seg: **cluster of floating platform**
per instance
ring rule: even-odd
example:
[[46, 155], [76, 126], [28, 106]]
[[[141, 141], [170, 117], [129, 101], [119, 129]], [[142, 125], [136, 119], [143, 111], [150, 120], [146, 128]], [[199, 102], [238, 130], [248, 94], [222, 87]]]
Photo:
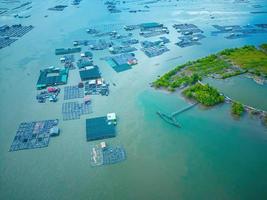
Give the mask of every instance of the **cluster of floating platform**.
[[188, 35], [179, 37], [177, 38], [181, 40], [175, 44], [178, 46], [183, 48], [195, 45], [201, 45], [201, 43], [199, 41], [207, 37], [201, 34], [195, 34], [193, 35]]
[[62, 104], [62, 111], [63, 119], [64, 121], [69, 120], [81, 119], [80, 118], [80, 116], [83, 115], [92, 113], [92, 109], [91, 102], [86, 102], [82, 103], [76, 102], [66, 102]]
[[169, 49], [164, 45], [170, 42], [166, 37], [160, 37], [160, 40], [154, 41], [145, 41], [141, 42], [141, 46], [143, 47], [141, 49], [149, 58], [161, 55], [164, 53], [169, 51]]
[[114, 44], [111, 42], [109, 42], [104, 39], [100, 39], [96, 40], [75, 40], [73, 43], [74, 46], [79, 46], [77, 45], [82, 46], [80, 45], [86, 46], [90, 46], [88, 47], [92, 50], [104, 50], [112, 46]]
[[33, 29], [33, 26], [23, 26], [20, 24], [15, 24], [17, 25], [7, 26], [9, 25], [4, 25], [0, 27], [0, 49], [4, 48], [10, 45], [16, 41], [16, 40], [24, 35]]
[[205, 33], [197, 26], [193, 24], [189, 24], [185, 23], [186, 24], [174, 24], [173, 27], [176, 31], [182, 35], [183, 36], [178, 37], [178, 38], [180, 41], [176, 43], [176, 45], [183, 48], [195, 45], [199, 45], [201, 44], [199, 41], [205, 38], [206, 38], [206, 36], [202, 34]]
[[198, 33], [203, 33], [203, 31], [195, 25], [194, 24], [190, 24], [184, 23], [186, 24], [175, 24], [174, 23], [173, 28], [175, 28], [177, 32], [182, 34], [183, 35], [192, 35]]
[[69, 55], [64, 55], [64, 56], [60, 58], [61, 63], [63, 63], [65, 68], [69, 68], [67, 69], [71, 70], [75, 69], [75, 64], [74, 66], [75, 58], [73, 54], [67, 54]]
[[149, 37], [158, 36], [164, 34], [169, 34], [169, 31], [167, 27], [162, 24], [155, 22], [150, 22], [148, 23], [144, 23], [136, 25], [129, 25], [124, 27], [124, 28], [126, 31], [130, 31], [138, 29], [140, 29], [140, 33], [139, 34], [144, 37]]
[[108, 96], [109, 94], [109, 84], [107, 83], [102, 79], [95, 79], [97, 80], [93, 80], [86, 82], [85, 81], [84, 87], [84, 91], [85, 95], [97, 95]]
[[134, 45], [139, 43], [139, 40], [135, 39], [129, 39], [127, 40], [123, 40], [122, 39], [121, 44], [125, 46]]
[[13, 141], [12, 143], [9, 151], [16, 151], [26, 149], [30, 149], [47, 147], [49, 145], [50, 137], [57, 136], [59, 135], [58, 121], [57, 119], [55, 120], [36, 121], [32, 122], [25, 122], [20, 124]]
[[4, 48], [11, 45], [13, 43], [17, 40], [17, 39], [6, 37], [0, 37], [0, 49]]
[[[119, 145], [113, 146], [107, 145], [107, 143], [102, 141], [98, 144], [92, 145], [90, 147], [90, 163], [92, 167], [97, 166], [113, 164], [121, 162], [125, 160], [126, 160], [126, 152], [123, 146]], [[104, 139], [111, 138], [116, 136], [116, 130], [117, 118], [115, 113], [108, 113], [106, 116], [88, 119], [86, 121], [86, 137], [87, 141], [91, 141]]]
[[227, 26], [213, 25], [213, 27], [217, 29], [217, 31], [213, 31], [212, 34], [212, 35], [225, 34], [229, 34], [224, 38], [231, 39], [236, 39], [246, 37], [253, 34], [262, 33], [266, 33], [267, 31], [265, 24], [257, 24], [255, 25], [244, 25], [246, 26], [235, 25]]
[[15, 24], [17, 25], [7, 26], [9, 25], [4, 25], [0, 27], [0, 36], [3, 37], [21, 37], [33, 29], [33, 26], [31, 25], [27, 26], [23, 26], [20, 24]]
[[101, 74], [99, 70], [98, 66], [94, 65], [95, 66], [88, 66], [86, 67], [82, 70], [80, 70], [80, 77], [82, 81], [94, 80], [97, 79], [101, 78]]
[[121, 162], [125, 160], [126, 160], [126, 152], [122, 145], [111, 146], [106, 144], [106, 142], [101, 142], [100, 144], [92, 145], [90, 148], [90, 157], [91, 155], [90, 162], [91, 166], [96, 167], [94, 166], [99, 166], [113, 164]]
[[109, 48], [109, 52], [112, 54], [122, 54], [136, 51], [138, 50], [134, 47], [130, 46], [113, 46]]
[[132, 66], [137, 64], [138, 62], [136, 58], [134, 53], [124, 53], [126, 54], [122, 54], [115, 56], [113, 56], [105, 58], [105, 59], [108, 63], [116, 72], [120, 72], [128, 70], [132, 68]]
[[117, 122], [116, 115], [115, 113], [110, 113], [106, 115], [108, 116], [98, 117], [94, 118], [86, 119], [86, 137], [87, 141], [90, 141], [104, 139], [114, 137], [116, 136], [116, 126]]
[[68, 86], [64, 87], [64, 100], [76, 99], [79, 98], [84, 98], [84, 88], [82, 87], [80, 87], [77, 85], [73, 86]]
[[37, 94], [36, 98], [39, 103], [45, 103], [47, 99], [51, 102], [55, 102], [57, 101], [57, 97], [59, 94], [61, 90], [59, 89], [61, 88], [57, 88], [49, 87], [46, 91], [42, 91], [38, 94]]
[[77, 67], [80, 69], [84, 68], [88, 66], [93, 66], [93, 60], [87, 57], [81, 57], [77, 62]]
[[117, 5], [118, 1], [107, 1], [103, 4], [105, 4], [107, 8], [110, 13], [120, 13], [121, 11], [121, 10], [117, 8]]
[[37, 89], [43, 89], [49, 86], [52, 86], [65, 84], [67, 83], [69, 70], [68, 68], [60, 68], [50, 67], [43, 70], [40, 70], [40, 74], [37, 83]]

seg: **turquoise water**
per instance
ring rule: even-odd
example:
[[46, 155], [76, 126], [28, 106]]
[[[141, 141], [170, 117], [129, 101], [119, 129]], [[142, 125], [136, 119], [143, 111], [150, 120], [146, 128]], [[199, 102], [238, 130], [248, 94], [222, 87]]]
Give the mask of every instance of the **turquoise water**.
[[[172, 94], [152, 89], [148, 86], [155, 78], [181, 63], [207, 55], [225, 48], [241, 46], [245, 44], [259, 44], [266, 41], [266, 34], [258, 34], [244, 39], [226, 40], [223, 36], [209, 37], [212, 24], [235, 24], [262, 23], [266, 22], [266, 14], [251, 15], [252, 5], [257, 4], [265, 5], [261, 10], [267, 9], [266, 2], [254, 0], [249, 3], [234, 4], [230, 1], [172, 1], [177, 7], [154, 7], [151, 12], [134, 14], [128, 13], [108, 14], [102, 0], [83, 1], [78, 8], [69, 6], [64, 12], [47, 12], [47, 8], [55, 5], [54, 1], [33, 1], [32, 18], [16, 20], [12, 17], [0, 17], [0, 23], [13, 23], [14, 21], [35, 26], [34, 30], [7, 48], [0, 50], [0, 87], [1, 91], [0, 114], [0, 199], [82, 199], [99, 200], [106, 199], [123, 200], [139, 199], [143, 200], [182, 199], [266, 199], [267, 159], [267, 130], [258, 120], [246, 115], [239, 120], [233, 119], [230, 114], [230, 108], [227, 104], [208, 109], [196, 107], [176, 117], [182, 128], [179, 129], [167, 124], [156, 115], [158, 110], [169, 113], [189, 105], [178, 93]], [[100, 68], [105, 79], [110, 82], [114, 82], [117, 86], [111, 86], [110, 97], [93, 97], [93, 114], [83, 117], [79, 120], [63, 122], [61, 114], [62, 94], [57, 104], [38, 104], [35, 100], [36, 91], [35, 86], [40, 69], [52, 65], [59, 65], [59, 58], [53, 54], [55, 48], [72, 46], [72, 40], [88, 38], [84, 30], [89, 26], [100, 26], [110, 24], [122, 26], [126, 24], [135, 24], [147, 21], [157, 21], [165, 23], [171, 30], [169, 37], [172, 43], [168, 46], [171, 51], [159, 57], [150, 59], [145, 56], [139, 50], [136, 55], [140, 63], [131, 70], [118, 74], [111, 69], [107, 63], [98, 58], [109, 54], [105, 52], [96, 52], [94, 61]], [[89, 144], [85, 138], [85, 118], [105, 115], [108, 112], [116, 112], [119, 118], [117, 138], [105, 140], [113, 144], [122, 143], [127, 151], [127, 161], [115, 165], [93, 168], [89, 164]], [[60, 136], [51, 140], [48, 148], [9, 153], [8, 150], [18, 125], [21, 121], [41, 120], [59, 118], [62, 132]], [[237, 77], [225, 83], [207, 80], [232, 97], [263, 109], [267, 109], [266, 86], [259, 86], [249, 79]], [[196, 23], [208, 37], [202, 41], [203, 45], [182, 49], [173, 44], [178, 36], [170, 26], [174, 23]], [[69, 84], [75, 84], [79, 79], [78, 71], [71, 71]], [[213, 20], [210, 19], [210, 13], [217, 17]], [[68, 1], [58, 1], [56, 4], [68, 3]]]

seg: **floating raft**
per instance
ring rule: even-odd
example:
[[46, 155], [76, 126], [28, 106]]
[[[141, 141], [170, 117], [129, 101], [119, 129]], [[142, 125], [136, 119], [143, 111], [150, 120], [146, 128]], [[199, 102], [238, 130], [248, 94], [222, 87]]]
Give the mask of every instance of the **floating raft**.
[[123, 161], [126, 160], [126, 152], [122, 145], [112, 146], [106, 146], [104, 142], [101, 142], [101, 144], [93, 145], [90, 148], [90, 162], [91, 166], [95, 167], [96, 166], [106, 165], [115, 164]]
[[62, 104], [62, 111], [63, 119], [64, 121], [71, 120], [80, 119], [80, 116], [83, 115], [92, 113], [92, 108], [91, 103], [87, 102], [88, 103], [81, 103], [81, 104], [77, 102], [67, 102]]
[[79, 98], [83, 98], [84, 96], [84, 88], [80, 88], [76, 85], [77, 86], [68, 86], [64, 87], [64, 100], [74, 99]]
[[14, 39], [7, 37], [2, 37], [4, 38], [0, 38], [0, 49], [4, 48], [11, 45], [11, 44], [17, 40], [18, 39]]
[[20, 24], [16, 24], [11, 26], [5, 25], [0, 27], [0, 36], [5, 37], [21, 37], [30, 31], [34, 28], [32, 25], [28, 26], [23, 26]]
[[59, 120], [58, 122], [57, 118], [56, 120], [49, 120], [41, 121], [27, 122], [21, 123], [17, 131], [9, 151], [16, 151], [26, 149], [43, 148], [49, 146], [50, 136], [57, 136], [59, 133], [59, 129], [57, 128]]
[[85, 87], [84, 92], [88, 95], [103, 95], [108, 96], [109, 94], [109, 84], [105, 83], [102, 80], [101, 83], [98, 83], [98, 80], [93, 80], [85, 83]]

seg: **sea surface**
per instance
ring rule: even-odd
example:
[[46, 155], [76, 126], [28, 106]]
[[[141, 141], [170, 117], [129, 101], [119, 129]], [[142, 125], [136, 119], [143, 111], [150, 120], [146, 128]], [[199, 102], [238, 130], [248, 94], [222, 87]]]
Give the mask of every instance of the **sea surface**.
[[[197, 0], [161, 1], [160, 3], [150, 4], [150, 12], [130, 13], [126, 9], [139, 5], [138, 1], [126, 1], [123, 12], [110, 14], [101, 0], [83, 0], [79, 6], [72, 6], [70, 0], [47, 1], [33, 0], [30, 11], [31, 17], [24, 19], [15, 18], [11, 15], [0, 17], [0, 24], [9, 24], [20, 23], [24, 25], [33, 25], [35, 28], [9, 47], [0, 50], [0, 200], [105, 200], [157, 200], [170, 199], [203, 200], [212, 199], [235, 200], [263, 200], [267, 199], [267, 130], [258, 119], [252, 117], [247, 114], [237, 120], [231, 116], [230, 105], [224, 104], [208, 109], [197, 106], [176, 117], [182, 128], [175, 127], [166, 123], [156, 115], [157, 111], [170, 113], [190, 105], [179, 93], [171, 93], [151, 88], [150, 83], [158, 77], [176, 66], [190, 60], [199, 58], [226, 48], [260, 44], [267, 41], [267, 34], [255, 34], [242, 39], [228, 40], [223, 35], [211, 36], [211, 31], [214, 31], [213, 24], [226, 25], [243, 25], [259, 23], [266, 23], [267, 13], [251, 14], [250, 11], [267, 11], [267, 2], [263, 0], [254, 0], [236, 3], [232, 0]], [[116, 85], [111, 85], [108, 97], [93, 96], [93, 114], [82, 116], [80, 120], [62, 121], [61, 108], [63, 100], [63, 91], [60, 95], [57, 103], [38, 104], [36, 100], [36, 83], [40, 70], [52, 65], [60, 66], [59, 57], [54, 55], [55, 48], [71, 47], [74, 40], [89, 38], [85, 31], [89, 27], [98, 27], [111, 30], [115, 27], [151, 21], [163, 23], [169, 27], [170, 33], [167, 37], [171, 40], [170, 51], [158, 57], [148, 59], [140, 50], [135, 53], [139, 63], [133, 69], [118, 74], [104, 61], [99, 58], [109, 55], [107, 51], [94, 52], [94, 61], [99, 67], [105, 80]], [[89, 147], [90, 143], [86, 142], [85, 131], [85, 118], [105, 115], [109, 112], [116, 112], [118, 118], [117, 137], [105, 141], [111, 144], [123, 144], [127, 153], [127, 160], [117, 164], [92, 168], [89, 162], [90, 158]], [[48, 148], [12, 152], [8, 151], [20, 122], [60, 118], [61, 136], [51, 139]], [[251, 79], [241, 76], [223, 81], [205, 80], [232, 98], [261, 109], [267, 110], [267, 85], [258, 85]], [[175, 45], [178, 35], [172, 27], [173, 23], [192, 23], [203, 29], [207, 38], [202, 40], [202, 45], [182, 48]], [[78, 70], [69, 73], [69, 85], [77, 84], [79, 80]], [[46, 9], [59, 4], [70, 5], [62, 12], [50, 11]], [[256, 8], [252, 5], [261, 5], [261, 8]]]

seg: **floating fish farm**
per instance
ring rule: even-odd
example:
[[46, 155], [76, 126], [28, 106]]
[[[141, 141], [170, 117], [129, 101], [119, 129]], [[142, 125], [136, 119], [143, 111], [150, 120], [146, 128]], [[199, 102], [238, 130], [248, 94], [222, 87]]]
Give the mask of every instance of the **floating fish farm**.
[[203, 31], [197, 27], [197, 26], [193, 24], [189, 24], [185, 23], [186, 24], [175, 24], [174, 23], [173, 28], [175, 28], [177, 32], [182, 34], [183, 35], [190, 35], [198, 33], [203, 33]]
[[37, 89], [43, 89], [49, 86], [52, 86], [65, 84], [67, 83], [69, 70], [68, 68], [64, 68], [60, 69], [60, 68], [51, 67], [43, 70], [40, 70], [40, 75], [37, 82]]
[[151, 22], [147, 23], [143, 23], [138, 25], [129, 25], [124, 27], [125, 30], [127, 31], [131, 31], [136, 29], [140, 29], [140, 31], [139, 35], [140, 35], [144, 37], [151, 37], [160, 35], [165, 34], [169, 34], [169, 31], [167, 27], [162, 24], [155, 22]]
[[149, 58], [158, 56], [163, 54], [164, 53], [169, 51], [169, 49], [165, 46], [156, 46], [152, 47], [144, 48], [141, 49]]
[[106, 40], [102, 39], [98, 40], [93, 40], [89, 42], [91, 43], [88, 43], [90, 49], [93, 50], [104, 50], [112, 46], [114, 44], [111, 42], [107, 42]]
[[61, 90], [59, 89], [61, 88], [53, 88], [51, 87], [46, 90], [48, 91], [42, 91], [38, 94], [37, 94], [36, 98], [39, 103], [45, 103], [47, 99], [51, 102], [57, 102], [57, 97], [59, 94]]
[[213, 31], [212, 34], [213, 35], [224, 34], [228, 33], [230, 35], [228, 35], [224, 38], [230, 39], [234, 39], [246, 37], [252, 34], [265, 33], [267, 32], [267, 31], [264, 24], [258, 24], [256, 25], [244, 25], [246, 26], [235, 25], [227, 26], [213, 25], [213, 27], [217, 29], [217, 31]]
[[87, 57], [84, 57], [80, 58], [77, 62], [77, 67], [80, 69], [84, 68], [88, 66], [93, 66], [93, 62], [92, 59], [91, 59]]
[[113, 54], [122, 54], [136, 51], [138, 50], [134, 47], [128, 46], [114, 46], [109, 48], [109, 52]]
[[121, 44], [125, 46], [127, 46], [137, 44], [139, 43], [139, 40], [135, 39], [128, 39], [130, 40], [125, 40], [121, 41]]
[[201, 34], [196, 34], [192, 35], [185, 35], [177, 38], [181, 40], [182, 41], [177, 42], [176, 45], [182, 48], [191, 46], [196, 45], [201, 45], [201, 43], [199, 41], [207, 37]]
[[81, 48], [79, 47], [75, 48], [61, 48], [55, 49], [55, 54], [58, 55], [70, 54], [75, 53], [81, 52]]
[[93, 80], [101, 78], [101, 74], [99, 70], [98, 66], [94, 65], [96, 66], [85, 67], [83, 71], [82, 69], [79, 73], [80, 73], [80, 77], [82, 81]]
[[85, 103], [73, 102], [66, 102], [62, 104], [62, 111], [63, 119], [64, 121], [69, 120], [81, 119], [80, 118], [80, 116], [83, 115], [92, 113], [92, 107], [90, 102]]
[[75, 69], [75, 65], [73, 63], [75, 62], [75, 58], [73, 54], [69, 54], [71, 55], [64, 55], [64, 56], [60, 58], [61, 63], [63, 63], [65, 68], [68, 68], [69, 70], [73, 70]]
[[93, 80], [86, 82], [85, 81], [84, 89], [84, 93], [87, 95], [97, 95], [108, 96], [109, 94], [109, 84], [104, 82], [104, 81], [100, 79], [100, 81], [98, 78], [97, 80]]
[[77, 87], [79, 86], [77, 85], [73, 86], [68, 86], [64, 87], [64, 100], [67, 100], [80, 98], [84, 98], [84, 88]]
[[31, 26], [23, 26], [20, 24], [15, 24], [17, 25], [7, 26], [9, 25], [4, 25], [0, 27], [0, 49], [7, 47], [16, 41], [17, 41], [17, 39], [21, 37], [33, 29], [34, 27], [30, 25]]
[[33, 29], [33, 26], [29, 25], [31, 26], [23, 26], [20, 24], [17, 24], [15, 25], [10, 26], [6, 25], [0, 27], [0, 36], [3, 37], [21, 37]]
[[57, 136], [59, 135], [58, 121], [57, 119], [55, 120], [36, 121], [32, 122], [25, 122], [20, 124], [13, 141], [12, 143], [9, 151], [15, 151], [27, 149], [41, 148], [46, 147], [49, 145], [50, 137]]
[[170, 41], [168, 38], [164, 37], [160, 37], [160, 40], [154, 41], [142, 41], [141, 44], [142, 48], [146, 48], [151, 47], [162, 45], [169, 43]]
[[105, 59], [108, 63], [116, 72], [120, 72], [128, 70], [132, 68], [132, 66], [137, 64], [138, 62], [136, 58], [134, 53], [124, 53], [126, 54], [122, 54], [115, 56], [105, 58]]
[[165, 44], [171, 42], [165, 37], [160, 37], [160, 40], [154, 41], [145, 41], [141, 42], [141, 46], [143, 47], [141, 49], [149, 58], [161, 55], [164, 53], [169, 51], [169, 50], [165, 45]]
[[104, 117], [100, 117], [88, 119], [86, 119], [86, 137], [87, 141], [99, 140], [102, 139], [114, 137], [116, 136], [116, 123], [115, 125], [112, 121], [111, 123], [105, 115]]
[[0, 38], [0, 49], [4, 48], [11, 45], [11, 44], [17, 40], [18, 39], [15, 39], [7, 37], [2, 37], [4, 38]]
[[122, 145], [110, 146], [108, 145], [104, 142], [99, 143], [101, 144], [92, 145], [90, 148], [90, 162], [91, 166], [95, 167], [96, 166], [106, 165], [115, 164], [123, 161], [126, 160], [126, 152]]

